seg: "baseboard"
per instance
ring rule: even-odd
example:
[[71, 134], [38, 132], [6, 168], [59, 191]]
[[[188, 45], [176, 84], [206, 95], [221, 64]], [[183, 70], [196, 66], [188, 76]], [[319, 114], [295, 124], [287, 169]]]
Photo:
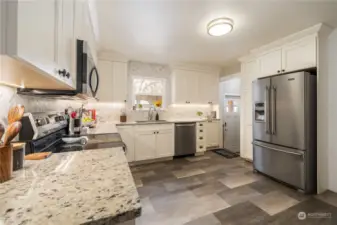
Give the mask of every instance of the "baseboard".
[[132, 166], [145, 164], [149, 164], [159, 162], [168, 161], [173, 160], [173, 157], [162, 157], [164, 158], [151, 159], [147, 160], [143, 160], [134, 162], [130, 162], [129, 165]]

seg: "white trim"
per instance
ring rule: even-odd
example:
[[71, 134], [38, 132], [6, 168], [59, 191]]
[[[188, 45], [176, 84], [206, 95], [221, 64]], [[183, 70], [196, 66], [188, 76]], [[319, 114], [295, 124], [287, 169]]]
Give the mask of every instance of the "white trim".
[[241, 75], [241, 73], [238, 73], [229, 75], [221, 77], [220, 78], [220, 83], [223, 82], [236, 78], [242, 79], [241, 78], [242, 73]]

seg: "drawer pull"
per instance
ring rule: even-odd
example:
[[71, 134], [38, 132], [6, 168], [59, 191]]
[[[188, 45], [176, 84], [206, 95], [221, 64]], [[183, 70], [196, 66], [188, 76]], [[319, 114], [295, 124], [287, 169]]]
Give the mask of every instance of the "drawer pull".
[[203, 130], [199, 130], [199, 132], [203, 132]]
[[203, 126], [203, 124], [199, 124], [199, 126]]
[[200, 140], [203, 140], [203, 137], [199, 137]]
[[202, 147], [204, 146], [199, 146], [200, 149], [204, 148]]

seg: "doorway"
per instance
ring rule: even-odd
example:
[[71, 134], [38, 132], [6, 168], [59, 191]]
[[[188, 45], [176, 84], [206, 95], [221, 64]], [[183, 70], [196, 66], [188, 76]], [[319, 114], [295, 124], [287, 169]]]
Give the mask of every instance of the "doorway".
[[240, 74], [234, 74], [234, 75], [223, 77], [220, 83], [220, 116], [222, 124], [221, 137], [222, 145], [225, 150], [232, 153], [239, 155], [240, 153], [240, 105], [241, 101], [240, 96], [240, 88], [241, 83]]
[[239, 154], [240, 152], [240, 96], [238, 95], [226, 95], [224, 99], [223, 98], [224, 103], [223, 112], [223, 147], [231, 152]]

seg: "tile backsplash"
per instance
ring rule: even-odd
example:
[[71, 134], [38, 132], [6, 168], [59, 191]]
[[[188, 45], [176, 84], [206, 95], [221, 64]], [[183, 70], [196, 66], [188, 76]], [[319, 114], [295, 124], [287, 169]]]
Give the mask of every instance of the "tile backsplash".
[[77, 108], [81, 106], [81, 101], [65, 100], [60, 100], [41, 97], [22, 96], [16, 94], [16, 88], [0, 85], [0, 100], [1, 104], [0, 111], [0, 122], [7, 125], [7, 115], [10, 108], [11, 107], [17, 104], [21, 104], [25, 106], [25, 112], [34, 112], [55, 111], [62, 111], [66, 108], [70, 106]]
[[[13, 106], [17, 104], [21, 104], [25, 106], [25, 111], [28, 112], [62, 111], [68, 107], [79, 108], [83, 102], [82, 101], [66, 100], [53, 99], [41, 97], [36, 97], [17, 95], [15, 88], [0, 85], [0, 100], [1, 104], [0, 111], [0, 122], [7, 125], [7, 118], [8, 110]], [[169, 119], [186, 119], [199, 118], [196, 114], [197, 110], [203, 112], [203, 116], [206, 116], [210, 111], [214, 110], [218, 111], [218, 105], [211, 106], [209, 105], [170, 105], [168, 108], [159, 112], [160, 119], [168, 120]], [[102, 121], [119, 121], [119, 117], [124, 104], [118, 103], [107, 103], [87, 102], [84, 107], [88, 109], [96, 108], [98, 117]], [[148, 110], [138, 111], [134, 111], [128, 108], [127, 111], [128, 121], [146, 120], [148, 115]]]

